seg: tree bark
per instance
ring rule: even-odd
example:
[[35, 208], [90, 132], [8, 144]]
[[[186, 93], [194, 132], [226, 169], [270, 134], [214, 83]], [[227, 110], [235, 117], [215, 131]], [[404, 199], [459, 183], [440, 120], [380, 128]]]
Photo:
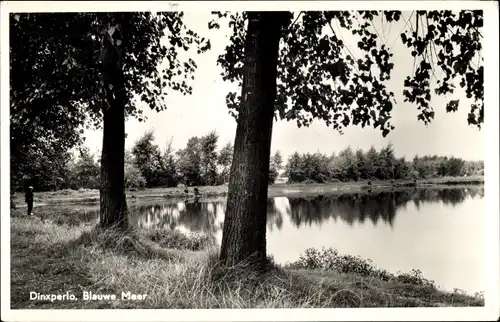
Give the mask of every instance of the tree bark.
[[102, 110], [103, 114], [103, 140], [101, 164], [100, 207], [100, 226], [103, 228], [128, 228], [127, 208], [125, 194], [124, 174], [125, 146], [125, 85], [122, 64], [121, 34], [118, 30], [114, 32], [113, 37], [106, 32], [103, 36], [101, 47], [102, 73], [106, 95]]
[[280, 12], [248, 12], [249, 19], [245, 47], [245, 64], [244, 68], [241, 106], [239, 108], [236, 134], [228, 190], [227, 208], [224, 221], [220, 260], [224, 266], [229, 267], [248, 259], [258, 267], [266, 263], [266, 229], [269, 165], [276, 90], [277, 64], [282, 27], [285, 23], [288, 13]]

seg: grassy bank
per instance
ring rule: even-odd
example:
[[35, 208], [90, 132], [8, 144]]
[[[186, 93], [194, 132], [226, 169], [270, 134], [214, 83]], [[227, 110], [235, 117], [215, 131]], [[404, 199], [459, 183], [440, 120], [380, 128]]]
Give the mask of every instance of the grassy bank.
[[[364, 191], [368, 189], [376, 190], [418, 186], [422, 187], [431, 186], [442, 186], [459, 185], [484, 184], [484, 176], [477, 177], [446, 177], [418, 180], [416, 184], [411, 180], [377, 181], [373, 181], [368, 186], [367, 181], [357, 182], [345, 182], [318, 184], [317, 183], [277, 184], [269, 186], [269, 197], [311, 194], [324, 193], [340, 193]], [[61, 190], [63, 191], [45, 192], [35, 192], [34, 205], [94, 203], [99, 203], [99, 190]], [[130, 202], [152, 201], [170, 199], [180, 199], [193, 198], [192, 188], [189, 188], [189, 194], [184, 194], [184, 188], [154, 188], [134, 191], [127, 191], [127, 200]], [[223, 197], [227, 195], [228, 185], [214, 186], [198, 187], [202, 198]], [[23, 193], [16, 193], [14, 200], [17, 206], [25, 206]]]
[[[358, 258], [340, 255], [331, 250], [306, 252], [297, 262], [284, 266], [280, 266], [270, 263], [268, 272], [252, 273], [243, 266], [225, 270], [217, 269], [217, 250], [212, 239], [204, 236], [187, 236], [167, 230], [155, 231], [101, 232], [90, 225], [69, 225], [65, 223], [43, 220], [37, 217], [13, 216], [11, 220], [11, 306], [15, 309], [63, 308], [68, 309], [117, 308], [241, 308], [340, 307], [397, 307], [420, 306], [480, 306], [485, 304], [481, 296], [470, 296], [459, 292], [447, 293], [436, 289], [431, 282], [426, 280], [417, 273], [393, 275], [375, 268], [368, 262]], [[41, 301], [29, 300], [29, 291], [47, 294], [64, 294], [68, 292], [80, 299], [76, 301]], [[116, 294], [120, 300], [81, 301], [83, 290], [101, 294]], [[136, 294], [148, 294], [144, 300], [121, 300], [121, 292], [129, 292]]]

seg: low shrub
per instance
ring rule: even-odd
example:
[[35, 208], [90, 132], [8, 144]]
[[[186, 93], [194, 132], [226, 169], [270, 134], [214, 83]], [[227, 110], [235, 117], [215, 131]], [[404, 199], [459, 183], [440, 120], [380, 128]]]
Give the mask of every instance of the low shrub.
[[399, 274], [394, 278], [398, 281], [403, 283], [410, 284], [428, 286], [434, 286], [434, 281], [429, 280], [423, 277], [422, 273], [420, 270], [416, 269], [412, 269], [411, 271], [407, 273], [403, 273], [399, 272]]
[[214, 245], [216, 242], [214, 237], [209, 235], [201, 234], [196, 234], [192, 233], [187, 235], [177, 230], [173, 230], [163, 229], [157, 228], [159, 229], [150, 229], [145, 231], [144, 234], [146, 238], [156, 243], [160, 246], [166, 248], [182, 249], [195, 251], [202, 250]]
[[300, 256], [298, 260], [287, 265], [289, 268], [308, 269], [312, 269], [333, 270], [342, 273], [351, 273], [366, 277], [378, 278], [384, 281], [389, 281], [391, 280], [407, 284], [435, 287], [434, 282], [423, 277], [422, 273], [419, 269], [414, 269], [407, 273], [399, 273], [395, 275], [385, 270], [377, 268], [370, 259], [364, 259], [358, 256], [346, 255], [339, 254], [337, 250], [332, 248], [323, 248], [320, 250], [313, 248], [309, 248]]

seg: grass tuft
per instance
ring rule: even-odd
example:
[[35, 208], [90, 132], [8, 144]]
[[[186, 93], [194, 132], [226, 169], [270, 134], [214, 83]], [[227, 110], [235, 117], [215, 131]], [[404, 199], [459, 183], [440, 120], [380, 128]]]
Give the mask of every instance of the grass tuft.
[[155, 229], [145, 230], [143, 234], [144, 237], [156, 243], [160, 246], [165, 248], [182, 249], [186, 250], [197, 251], [202, 250], [208, 247], [214, 246], [216, 243], [215, 237], [210, 235], [198, 234], [190, 234], [189, 236], [177, 230], [169, 230], [157, 228]]
[[[484, 299], [460, 292], [446, 293], [418, 282], [413, 275], [385, 280], [358, 258], [338, 255], [335, 251], [319, 252], [310, 251], [302, 256], [296, 263], [285, 266], [276, 265], [270, 257], [263, 269], [257, 270], [248, 261], [226, 269], [218, 262], [218, 251], [206, 237], [181, 236], [180, 232], [167, 231], [157, 232], [148, 232], [137, 230], [102, 230], [97, 227], [62, 225], [30, 217], [12, 217], [11, 241], [11, 306], [15, 309], [63, 308], [68, 309], [116, 308], [151, 309], [160, 308], [171, 309], [178, 308], [293, 308], [441, 306], [471, 306], [484, 305]], [[29, 301], [29, 292], [37, 290], [46, 293], [59, 294], [68, 291], [80, 298], [83, 291], [105, 294], [116, 294], [119, 299], [122, 292], [147, 295], [145, 300], [58, 301]], [[169, 245], [177, 248], [166, 248], [161, 245]]]
[[182, 257], [179, 252], [173, 249], [162, 248], [141, 236], [143, 235], [134, 228], [129, 228], [125, 230], [117, 228], [102, 229], [98, 225], [89, 230], [85, 231], [76, 239], [71, 242], [72, 247], [76, 248], [80, 245], [84, 247], [91, 247], [93, 252], [108, 252], [114, 255], [121, 255], [136, 258], [148, 259], [157, 258], [170, 261], [173, 260], [178, 260]]

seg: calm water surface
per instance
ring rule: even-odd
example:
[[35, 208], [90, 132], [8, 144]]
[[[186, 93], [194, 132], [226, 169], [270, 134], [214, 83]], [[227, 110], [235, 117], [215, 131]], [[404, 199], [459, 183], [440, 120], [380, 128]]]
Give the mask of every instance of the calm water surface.
[[[387, 192], [373, 192], [369, 194], [349, 194], [340, 196], [280, 197], [268, 199], [267, 250], [279, 264], [294, 261], [308, 248], [334, 247], [342, 254], [358, 255], [373, 260], [375, 265], [395, 273], [399, 271], [407, 272], [414, 268], [420, 269], [425, 277], [435, 281], [441, 288], [451, 290], [458, 288], [471, 292], [483, 291], [483, 256], [484, 242], [483, 225], [484, 189], [480, 187], [440, 189], [415, 189]], [[139, 205], [129, 204], [131, 222], [138, 227], [149, 228], [169, 228], [183, 231], [214, 234], [220, 244], [225, 208], [225, 199], [197, 202], [189, 201], [149, 205]]]

